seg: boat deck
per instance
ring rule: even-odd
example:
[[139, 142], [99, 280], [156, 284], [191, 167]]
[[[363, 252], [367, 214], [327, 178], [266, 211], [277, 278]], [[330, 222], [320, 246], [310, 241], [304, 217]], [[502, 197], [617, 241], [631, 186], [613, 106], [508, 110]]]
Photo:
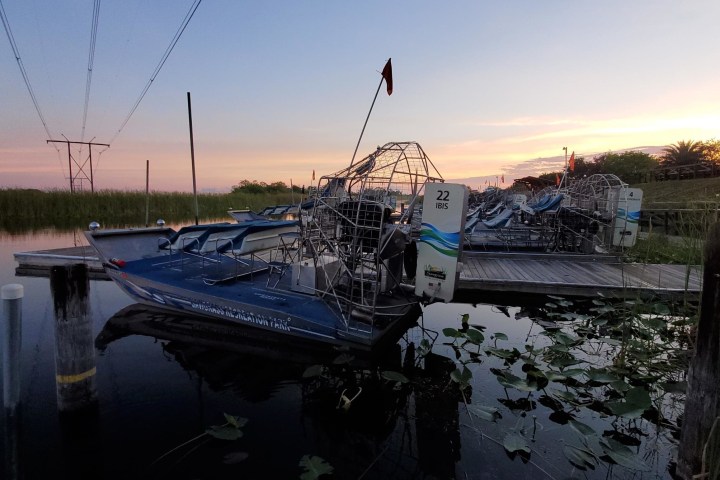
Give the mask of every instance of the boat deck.
[[700, 266], [624, 263], [616, 256], [568, 254], [486, 252], [465, 252], [462, 256], [463, 267], [457, 289], [463, 293], [481, 290], [512, 293], [548, 294], [574, 296], [592, 296], [599, 293], [608, 296], [636, 295], [643, 297], [699, 297], [702, 287], [702, 272]]
[[[463, 266], [457, 287], [460, 293], [472, 295], [473, 291], [562, 295], [587, 297], [599, 293], [610, 296], [617, 296], [625, 294], [639, 294], [643, 296], [699, 297], [702, 286], [702, 272], [700, 266], [621, 263], [618, 257], [610, 256], [566, 254], [492, 252], [465, 251], [462, 258]], [[19, 265], [15, 272], [22, 276], [48, 276], [51, 266], [75, 263], [88, 263], [93, 278], [108, 279], [93, 248], [88, 246], [15, 253], [15, 258]]]

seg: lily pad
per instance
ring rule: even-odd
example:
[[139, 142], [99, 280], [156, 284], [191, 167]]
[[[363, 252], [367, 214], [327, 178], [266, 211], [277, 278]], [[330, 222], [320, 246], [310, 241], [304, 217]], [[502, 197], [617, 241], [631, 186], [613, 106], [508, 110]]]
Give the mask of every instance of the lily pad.
[[606, 384], [618, 381], [619, 379], [617, 376], [610, 373], [603, 369], [593, 369], [591, 368], [585, 372], [585, 373], [589, 380], [593, 382], [602, 384]]
[[472, 404], [468, 406], [470, 413], [482, 419], [487, 421], [494, 422], [498, 419], [502, 417], [497, 408], [487, 406], [479, 405], [474, 405]]
[[307, 367], [303, 373], [303, 378], [309, 378], [314, 377], [321, 376], [323, 372], [323, 365], [312, 365], [308, 367]]
[[452, 372], [450, 376], [453, 381], [457, 382], [460, 386], [464, 388], [472, 379], [472, 373], [467, 367], [463, 366], [462, 370], [457, 369]]
[[322, 475], [334, 473], [334, 468], [322, 458], [318, 456], [314, 456], [304, 455], [298, 465], [306, 470], [300, 476], [301, 480], [317, 480]]
[[223, 458], [223, 463], [229, 465], [236, 464], [240, 463], [248, 458], [249, 454], [246, 452], [239, 451], [237, 452], [233, 452], [226, 454]]
[[339, 355], [333, 360], [333, 364], [338, 365], [347, 365], [351, 363], [354, 359], [354, 356], [349, 354], [344, 353]]
[[505, 436], [503, 440], [503, 445], [506, 450], [510, 453], [519, 451], [523, 451], [530, 454], [530, 448], [527, 439], [523, 436], [517, 432], [513, 431]]
[[226, 419], [227, 423], [235, 428], [240, 428], [244, 427], [247, 423], [249, 419], [245, 418], [231, 415], [224, 413], [224, 418]]
[[561, 382], [565, 381], [569, 378], [568, 377], [560, 372], [552, 371], [553, 370], [549, 370], [545, 372], [545, 374], [548, 380], [552, 382]]
[[484, 335], [478, 330], [470, 329], [465, 334], [466, 339], [471, 343], [478, 345], [482, 343], [485, 339]]
[[648, 471], [650, 467], [639, 458], [637, 453], [633, 452], [630, 448], [611, 438], [608, 438], [606, 442], [602, 441], [600, 443], [605, 453], [616, 463], [630, 469], [644, 471]]
[[579, 469], [586, 470], [587, 468], [594, 469], [597, 464], [597, 460], [593, 453], [583, 449], [569, 445], [563, 446], [563, 452], [570, 462], [572, 464]]
[[399, 372], [386, 370], [388, 371], [382, 371], [381, 374], [382, 378], [390, 381], [394, 381], [400, 383], [405, 384], [409, 383], [409, 379], [406, 376]]
[[455, 328], [447, 327], [442, 330], [443, 334], [447, 337], [454, 338], [460, 338], [464, 336], [464, 334]]
[[582, 436], [586, 436], [595, 435], [596, 433], [594, 429], [586, 424], [576, 420], [572, 419], [567, 422], [572, 428]]
[[528, 392], [536, 391], [537, 389], [535, 385], [530, 385], [527, 381], [509, 373], [497, 377], [498, 382], [505, 388], [514, 388], [521, 391]]
[[556, 391], [553, 395], [561, 400], [569, 403], [573, 405], [577, 405], [581, 403], [579, 398], [571, 392], [567, 391]]
[[649, 409], [652, 404], [649, 394], [643, 387], [633, 387], [626, 393], [624, 401], [619, 401], [607, 402], [606, 407], [615, 415], [622, 416], [628, 418], [639, 418], [648, 407]]
[[558, 331], [553, 334], [553, 339], [558, 342], [558, 343], [567, 347], [575, 345], [579, 339], [575, 337], [564, 332]]
[[562, 368], [584, 363], [583, 361], [578, 359], [571, 356], [572, 357], [558, 357], [553, 359], [550, 363], [550, 365], [558, 368]]
[[562, 370], [560, 373], [568, 377], [574, 377], [585, 373], [584, 369], [575, 368], [577, 369], [570, 369]]
[[222, 426], [212, 426], [206, 430], [207, 434], [217, 439], [224, 440], [230, 440], [228, 441], [236, 440], [242, 437], [244, 433], [240, 429], [230, 425], [224, 425]]
[[682, 394], [686, 392], [687, 388], [687, 381], [680, 381], [678, 382], [662, 382], [658, 384], [665, 392], [670, 393]]
[[491, 347], [487, 347], [485, 350], [487, 354], [491, 355], [496, 356], [507, 361], [511, 361], [513, 362], [519, 358], [521, 354], [515, 347], [513, 350], [504, 349]]

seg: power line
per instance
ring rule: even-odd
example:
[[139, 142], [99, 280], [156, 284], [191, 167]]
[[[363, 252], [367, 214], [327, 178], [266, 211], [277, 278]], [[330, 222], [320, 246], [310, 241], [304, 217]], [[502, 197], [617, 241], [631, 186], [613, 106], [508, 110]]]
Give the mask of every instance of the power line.
[[189, 10], [166, 50], [162, 58], [150, 77], [150, 78], [127, 116], [122, 123], [120, 127], [109, 142], [111, 145], [124, 128], [138, 107], [153, 82], [165, 63], [181, 36], [200, 4], [202, 0], [195, 0], [195, 1]]
[[17, 45], [15, 41], [1, 0], [0, 1], [0, 18], [2, 22], [22, 76], [38, 115], [42, 123], [48, 137], [52, 137], [44, 117], [24, 66], [21, 59]]
[[91, 30], [90, 46], [89, 51], [86, 83], [85, 96], [85, 100], [81, 136], [81, 142], [84, 138], [91, 88], [92, 74], [94, 63], [94, 58], [99, 17], [100, 4], [100, 0], [95, 0], [94, 2], [92, 23]]

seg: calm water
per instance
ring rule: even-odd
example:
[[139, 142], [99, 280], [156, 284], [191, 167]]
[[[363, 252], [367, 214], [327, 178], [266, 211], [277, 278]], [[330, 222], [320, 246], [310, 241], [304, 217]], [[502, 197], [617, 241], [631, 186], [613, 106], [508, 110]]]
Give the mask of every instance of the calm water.
[[[423, 308], [422, 326], [412, 327], [396, 346], [377, 358], [355, 357], [348, 365], [327, 360], [339, 355], [266, 344], [261, 340], [221, 342], [188, 338], [177, 332], [173, 338], [160, 338], [109, 329], [108, 321], [134, 303], [109, 281], [91, 281], [89, 301], [97, 347], [98, 410], [79, 419], [57, 415], [54, 376], [54, 309], [48, 278], [16, 277], [13, 252], [69, 246], [77, 240], [72, 233], [58, 233], [50, 230], [17, 237], [0, 232], [0, 284], [23, 284], [22, 403], [19, 432], [19, 457], [22, 479], [230, 478], [299, 478], [303, 471], [298, 464], [304, 455], [319, 456], [334, 468], [334, 478], [448, 479], [627, 478], [643, 479], [670, 478], [666, 470], [675, 440], [668, 431], [660, 430], [645, 420], [623, 420], [586, 409], [572, 414], [600, 432], [621, 430], [640, 439], [640, 446], [632, 446], [649, 470], [642, 472], [604, 462], [585, 472], [574, 468], [563, 453], [564, 444], [582, 445], [578, 434], [543, 401], [544, 391], [526, 392], [503, 388], [489, 369], [503, 367], [503, 361], [493, 356], [472, 364], [471, 388], [466, 394], [467, 403], [497, 408], [501, 417], [494, 423], [470, 415], [455, 383], [449, 379], [459, 360], [441, 331], [445, 327], [459, 327], [461, 314], [470, 314], [470, 323], [485, 325], [487, 338], [495, 331], [509, 336], [502, 346], [522, 350], [527, 341], [543, 344], [542, 327], [529, 318], [529, 305], [437, 304]], [[240, 440], [222, 441], [203, 436], [173, 452], [211, 426], [225, 424], [224, 413], [248, 419]], [[523, 428], [533, 452], [528, 456], [508, 455], [502, 445], [508, 431]], [[395, 386], [368, 373], [378, 366], [382, 370], [402, 371], [413, 378], [411, 386]], [[407, 345], [438, 337], [430, 355], [421, 360]], [[134, 313], [123, 318], [141, 326], [164, 319], [160, 314]], [[347, 411], [337, 408], [342, 394], [352, 397], [363, 389]], [[308, 366], [325, 364], [320, 377], [302, 378]]]

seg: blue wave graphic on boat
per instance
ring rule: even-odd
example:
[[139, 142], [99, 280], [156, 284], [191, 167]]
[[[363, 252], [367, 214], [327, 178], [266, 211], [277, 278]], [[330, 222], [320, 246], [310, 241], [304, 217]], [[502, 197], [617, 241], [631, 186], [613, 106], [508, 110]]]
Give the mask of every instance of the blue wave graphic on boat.
[[618, 208], [617, 215], [619, 219], [624, 219], [631, 223], [639, 223], [641, 211], [626, 212], [626, 210], [622, 208]]
[[457, 257], [459, 252], [460, 242], [461, 237], [460, 232], [443, 232], [431, 224], [422, 223], [420, 232], [419, 243], [425, 243], [437, 251], [447, 256]]

